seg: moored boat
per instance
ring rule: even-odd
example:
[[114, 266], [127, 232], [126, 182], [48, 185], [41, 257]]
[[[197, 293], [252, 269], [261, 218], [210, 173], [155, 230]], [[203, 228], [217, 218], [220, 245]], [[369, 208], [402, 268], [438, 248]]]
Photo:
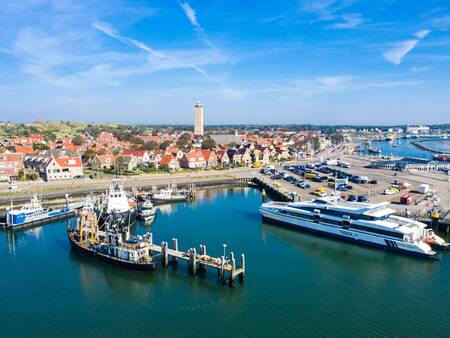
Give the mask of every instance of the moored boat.
[[341, 201], [330, 198], [322, 198], [311, 201], [290, 203], [272, 202], [262, 204], [260, 211], [264, 220], [315, 233], [405, 254], [427, 258], [436, 258], [436, 253], [430, 246], [445, 249], [448, 245], [442, 238], [437, 235], [423, 223], [394, 215], [394, 210], [387, 207], [387, 203], [372, 204]]
[[156, 266], [156, 259], [152, 254], [150, 248], [152, 244], [152, 235], [148, 233], [141, 236], [131, 236], [129, 226], [124, 227], [120, 225], [111, 216], [104, 224], [104, 230], [99, 230], [96, 216], [93, 211], [84, 209], [81, 214], [76, 228], [68, 228], [67, 231], [72, 250], [76, 253], [85, 256], [96, 259], [102, 262], [112, 265], [133, 270], [148, 271], [154, 270]]
[[140, 206], [139, 209], [139, 217], [144, 220], [146, 224], [152, 223], [154, 220], [156, 216], [157, 210], [156, 208], [151, 201], [151, 197], [147, 195], [144, 201]]
[[164, 203], [175, 202], [186, 201], [187, 199], [187, 195], [181, 192], [177, 191], [176, 187], [172, 186], [169, 185], [166, 189], [162, 189], [158, 192], [152, 194], [151, 197], [151, 201], [155, 203]]
[[136, 220], [136, 212], [135, 203], [130, 202], [123, 188], [122, 184], [117, 180], [113, 182], [113, 183], [108, 190], [106, 200], [104, 204], [100, 207], [99, 212], [99, 226], [102, 227], [103, 225], [110, 216], [114, 216], [118, 223], [118, 224], [124, 227], [134, 224]]

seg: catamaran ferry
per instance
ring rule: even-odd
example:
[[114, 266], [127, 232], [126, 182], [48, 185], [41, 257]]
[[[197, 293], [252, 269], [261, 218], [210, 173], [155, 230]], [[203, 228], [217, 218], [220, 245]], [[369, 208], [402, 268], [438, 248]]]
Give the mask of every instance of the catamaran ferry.
[[448, 244], [423, 223], [394, 215], [395, 210], [387, 207], [388, 203], [373, 204], [350, 202], [335, 200], [331, 197], [318, 199], [306, 202], [285, 203], [281, 202], [271, 202], [262, 204], [260, 211], [264, 220], [282, 224], [291, 227], [341, 239], [385, 249], [392, 251], [421, 257], [432, 258], [436, 256], [436, 252], [430, 247], [447, 248]]

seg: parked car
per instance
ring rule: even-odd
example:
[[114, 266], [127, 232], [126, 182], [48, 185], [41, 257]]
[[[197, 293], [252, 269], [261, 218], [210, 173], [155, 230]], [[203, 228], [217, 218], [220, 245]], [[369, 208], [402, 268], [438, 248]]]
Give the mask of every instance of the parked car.
[[368, 182], [370, 184], [377, 184], [378, 183], [377, 180], [373, 179]]
[[356, 201], [357, 197], [356, 199], [356, 196], [352, 195], [348, 195], [347, 200], [347, 201], [351, 202]]
[[357, 199], [358, 202], [366, 202], [368, 201], [367, 197], [363, 195], [359, 195]]

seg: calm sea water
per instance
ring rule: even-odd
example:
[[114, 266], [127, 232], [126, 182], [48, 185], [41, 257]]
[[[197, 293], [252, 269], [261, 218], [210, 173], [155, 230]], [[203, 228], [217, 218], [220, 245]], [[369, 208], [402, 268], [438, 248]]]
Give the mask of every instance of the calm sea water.
[[418, 148], [414, 146], [411, 142], [421, 140], [423, 140], [425, 145], [439, 152], [446, 153], [450, 153], [450, 140], [446, 140], [434, 138], [413, 138], [411, 139], [397, 139], [394, 141], [372, 141], [373, 148], [374, 147], [381, 149], [383, 155], [387, 156], [404, 157], [414, 157], [418, 158], [431, 159], [433, 154], [432, 153]]
[[71, 254], [66, 236], [65, 223], [55, 223], [35, 230], [12, 234], [0, 233], [0, 300], [1, 337], [93, 336], [118, 337], [240, 336], [371, 337], [400, 336], [419, 337], [430, 336], [441, 337], [450, 336], [450, 253], [444, 253], [440, 262], [417, 259], [293, 231], [262, 223], [257, 210], [261, 201], [260, 192], [247, 188], [207, 190], [195, 204], [181, 204], [163, 207], [151, 229], [138, 225], [133, 229], [139, 233], [152, 229], [156, 242], [178, 237], [182, 248], [207, 243], [209, 254], [221, 255], [223, 242], [237, 253], [245, 252], [247, 259], [246, 282], [233, 289], [217, 285], [215, 271], [209, 271], [204, 278], [189, 276], [182, 262], [175, 271], [172, 267], [151, 273], [132, 272], [105, 265]]

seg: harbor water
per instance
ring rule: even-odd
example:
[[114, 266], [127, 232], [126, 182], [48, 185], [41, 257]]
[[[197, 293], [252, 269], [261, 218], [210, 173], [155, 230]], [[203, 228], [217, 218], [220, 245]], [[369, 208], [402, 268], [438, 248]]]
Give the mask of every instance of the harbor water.
[[159, 268], [154, 272], [134, 272], [108, 266], [70, 253], [65, 221], [30, 230], [14, 233], [0, 232], [0, 291], [1, 297], [0, 317], [2, 337], [96, 336], [105, 337], [178, 337], [182, 336], [249, 337], [299, 336], [312, 337], [336, 336], [341, 337], [430, 336], [441, 337], [450, 336], [450, 252], [443, 252], [441, 261], [423, 260], [294, 231], [262, 223], [258, 211], [262, 198], [259, 191], [249, 188], [226, 188], [201, 191], [197, 202], [161, 206], [154, 224], [150, 227], [138, 224], [132, 228], [137, 234], [152, 230], [156, 244], [176, 236], [182, 249], [205, 244], [211, 256], [223, 255], [222, 243], [227, 243], [227, 254], [232, 250], [238, 255], [246, 253], [246, 277], [244, 285], [237, 283], [234, 288], [218, 285], [216, 271], [208, 271], [206, 276], [190, 276], [184, 263], [180, 262], [177, 268]]
[[431, 159], [434, 153], [418, 148], [411, 142], [415, 142], [419, 141], [423, 142], [423, 145], [438, 152], [445, 153], [450, 153], [450, 140], [439, 138], [402, 138], [392, 141], [388, 141], [384, 140], [380, 141], [373, 141], [372, 146], [381, 150], [381, 155], [384, 156], [407, 157], [413, 157], [418, 158]]

